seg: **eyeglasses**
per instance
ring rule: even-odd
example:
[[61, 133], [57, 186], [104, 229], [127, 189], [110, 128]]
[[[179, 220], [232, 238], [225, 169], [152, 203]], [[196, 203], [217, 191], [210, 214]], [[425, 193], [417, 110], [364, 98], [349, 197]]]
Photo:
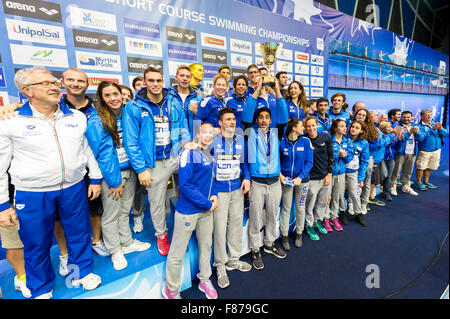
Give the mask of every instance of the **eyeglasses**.
[[39, 85], [45, 88], [49, 88], [53, 85], [57, 87], [57, 88], [61, 88], [62, 86], [60, 81], [44, 81], [40, 82], [32, 83], [25, 86], [28, 86]]

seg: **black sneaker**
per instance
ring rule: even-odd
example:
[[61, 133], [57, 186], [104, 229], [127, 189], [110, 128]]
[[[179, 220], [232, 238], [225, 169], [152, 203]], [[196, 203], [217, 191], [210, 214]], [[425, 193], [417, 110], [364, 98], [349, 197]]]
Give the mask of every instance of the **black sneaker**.
[[251, 252], [252, 257], [253, 261], [253, 267], [258, 270], [260, 270], [264, 268], [264, 265], [262, 261], [261, 255], [259, 250], [255, 250]]
[[346, 225], [348, 224], [348, 220], [346, 214], [346, 212], [345, 211], [341, 211], [339, 215], [339, 220], [342, 224]]
[[295, 247], [299, 248], [302, 247], [302, 234], [296, 234], [294, 243]]
[[286, 256], [286, 252], [282, 249], [275, 247], [275, 243], [274, 245], [273, 243], [271, 247], [264, 245], [264, 250], [267, 254], [268, 253], [275, 255], [278, 258], [285, 258]]
[[282, 246], [285, 251], [289, 251], [291, 249], [289, 241], [289, 237], [287, 236], [281, 236], [281, 240]]
[[392, 201], [392, 196], [391, 198], [390, 194], [382, 194], [381, 197], [387, 201]]
[[382, 201], [376, 198], [372, 199], [369, 199], [368, 202], [375, 205], [381, 206], [385, 206], [386, 204]]
[[364, 219], [362, 214], [357, 214], [355, 217], [358, 223], [365, 227], [367, 227], [367, 224], [365, 220]]

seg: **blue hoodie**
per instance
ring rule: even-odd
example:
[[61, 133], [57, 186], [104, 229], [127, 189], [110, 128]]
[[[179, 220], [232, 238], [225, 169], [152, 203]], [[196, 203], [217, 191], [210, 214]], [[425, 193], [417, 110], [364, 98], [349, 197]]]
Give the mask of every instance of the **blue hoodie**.
[[[90, 146], [96, 159], [105, 181], [110, 187], [118, 187], [122, 183], [120, 171], [128, 169], [131, 167], [128, 157], [123, 147], [123, 142], [121, 146], [117, 146], [113, 140], [112, 136], [104, 129], [102, 122], [96, 110], [93, 110], [87, 123], [86, 136]], [[116, 115], [118, 133], [121, 141], [122, 141], [121, 117]]]
[[323, 118], [316, 112], [312, 115], [315, 116], [317, 118], [318, 122], [318, 126], [317, 130], [318, 134], [321, 134], [325, 132], [328, 134], [331, 128], [332, 121], [328, 113], [325, 113], [325, 118]]
[[213, 156], [216, 163], [215, 168], [215, 172], [216, 180], [215, 184], [217, 192], [232, 192], [241, 187], [241, 175], [246, 180], [250, 180], [250, 176], [248, 164], [246, 145], [243, 136], [235, 135], [231, 144], [221, 133], [215, 136], [211, 145], [211, 155]]
[[301, 122], [306, 116], [301, 106], [297, 106], [292, 100], [286, 99], [285, 98], [287, 108], [288, 108], [289, 119], [294, 118], [296, 118], [300, 120]]
[[232, 108], [235, 114], [236, 120], [236, 127], [237, 127], [243, 130], [245, 128], [243, 123], [242, 120], [244, 109], [245, 104], [248, 97], [244, 95], [244, 97], [239, 97], [235, 94], [237, 93], [232, 93], [231, 96], [226, 99], [226, 106]]
[[[338, 175], [345, 174], [347, 170], [346, 165], [352, 161], [354, 153], [353, 152], [353, 144], [351, 139], [345, 136], [342, 137], [341, 144], [335, 138], [335, 136], [331, 136], [333, 151], [333, 155], [334, 159], [333, 166], [332, 175]], [[343, 158], [339, 156], [339, 150], [341, 149], [347, 152], [347, 156]]]
[[179, 180], [180, 196], [176, 205], [176, 211], [182, 214], [190, 215], [208, 211], [212, 205], [211, 196], [217, 196], [217, 191], [215, 188], [214, 168], [215, 164], [213, 159], [210, 154], [206, 154], [200, 149], [194, 150], [185, 150], [181, 153], [179, 168]]
[[169, 92], [168, 101], [169, 108], [173, 107], [176, 109], [181, 109], [184, 111], [184, 115], [186, 122], [184, 125], [183, 119], [180, 119], [180, 127], [183, 128], [187, 126], [189, 133], [189, 137], [182, 135], [184, 143], [187, 140], [192, 140], [195, 138], [194, 133], [194, 120], [195, 116], [189, 109], [190, 104], [193, 103], [198, 102], [198, 108], [200, 103], [203, 98], [201, 94], [191, 86], [189, 88], [189, 93], [184, 102], [184, 105], [182, 99], [179, 94], [176, 86], [172, 86], [174, 87], [169, 88]]
[[219, 117], [219, 114], [222, 109], [226, 107], [225, 100], [212, 95], [207, 97], [200, 103], [196, 117], [196, 119], [212, 124], [215, 129], [219, 127], [218, 121]]
[[336, 114], [333, 111], [331, 107], [327, 112], [329, 116], [332, 123], [335, 119], [343, 119], [345, 122], [347, 127], [351, 124], [350, 117], [350, 113], [346, 112], [341, 108], [340, 113]]
[[366, 175], [366, 173], [369, 162], [370, 157], [369, 144], [367, 140], [358, 138], [354, 141], [352, 141], [353, 145], [353, 159], [346, 165], [348, 173], [352, 173], [358, 170], [358, 182], [364, 182]]
[[373, 142], [369, 142], [369, 149], [371, 154], [373, 158], [374, 164], [381, 163], [384, 159], [386, 146], [387, 146], [394, 140], [395, 136], [391, 133], [387, 134], [383, 134], [379, 128], [377, 128], [379, 135], [379, 137]]
[[431, 120], [430, 125], [427, 125], [420, 120], [419, 127], [419, 132], [417, 135], [418, 146], [418, 150], [421, 151], [432, 152], [442, 148], [442, 137], [449, 137], [448, 130], [449, 129], [443, 128], [440, 131], [432, 129], [432, 128], [436, 122], [433, 120]]
[[289, 140], [287, 136], [285, 135], [280, 143], [281, 174], [287, 178], [292, 180], [298, 177], [304, 182], [309, 181], [309, 173], [313, 165], [313, 149], [310, 140], [306, 137], [299, 137], [297, 141], [293, 142]]
[[283, 124], [287, 124], [289, 118], [288, 111], [286, 105], [285, 100], [282, 96], [278, 99], [271, 93], [269, 91], [267, 100], [261, 97], [259, 97], [256, 99], [251, 95], [247, 98], [242, 118], [242, 121], [246, 123], [250, 123], [254, 124], [256, 121], [256, 110], [265, 107], [270, 108], [272, 121], [270, 127], [274, 128], [278, 125]]

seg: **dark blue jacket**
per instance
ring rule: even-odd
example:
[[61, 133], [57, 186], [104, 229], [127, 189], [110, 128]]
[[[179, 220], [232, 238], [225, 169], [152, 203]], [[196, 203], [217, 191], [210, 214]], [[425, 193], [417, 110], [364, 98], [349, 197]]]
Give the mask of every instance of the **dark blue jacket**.
[[297, 141], [293, 142], [289, 140], [285, 135], [280, 143], [280, 152], [281, 170], [281, 174], [287, 178], [292, 180], [298, 177], [305, 182], [309, 179], [309, 173], [313, 165], [313, 151], [312, 146], [310, 140], [306, 137], [299, 137]]

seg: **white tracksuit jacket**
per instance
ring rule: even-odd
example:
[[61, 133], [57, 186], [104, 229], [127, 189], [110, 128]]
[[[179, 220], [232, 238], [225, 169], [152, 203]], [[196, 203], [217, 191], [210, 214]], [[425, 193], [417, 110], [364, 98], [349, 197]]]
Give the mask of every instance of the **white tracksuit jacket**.
[[61, 105], [56, 113], [56, 117], [52, 120], [45, 117], [27, 103], [16, 112], [16, 117], [0, 122], [0, 212], [10, 207], [9, 202], [7, 170], [11, 176], [11, 181], [17, 190], [25, 191], [44, 192], [65, 189], [81, 181], [86, 173], [86, 165], [89, 169], [89, 176], [92, 183], [99, 184], [102, 179], [102, 175], [85, 135], [87, 120], [83, 113]]

